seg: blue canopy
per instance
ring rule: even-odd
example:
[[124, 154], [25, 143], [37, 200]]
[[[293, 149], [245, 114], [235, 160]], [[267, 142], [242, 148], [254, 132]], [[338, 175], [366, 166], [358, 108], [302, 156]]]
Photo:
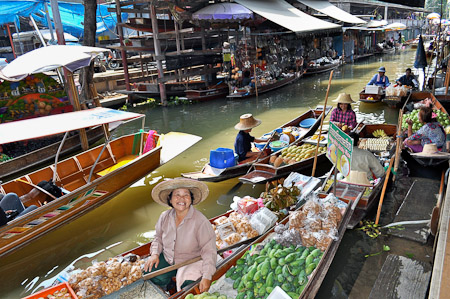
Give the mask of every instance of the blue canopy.
[[0, 20], [0, 25], [11, 23], [18, 21], [20, 16], [25, 17], [29, 17], [30, 14], [42, 8], [43, 4], [43, 0], [29, 0], [25, 1], [1, 1]]

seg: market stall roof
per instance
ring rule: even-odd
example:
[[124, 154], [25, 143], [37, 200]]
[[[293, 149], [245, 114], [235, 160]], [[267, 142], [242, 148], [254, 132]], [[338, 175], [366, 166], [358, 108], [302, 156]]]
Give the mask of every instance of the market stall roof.
[[244, 6], [263, 17], [285, 28], [297, 33], [304, 32], [308, 32], [320, 30], [337, 29], [341, 27], [340, 25], [324, 21], [311, 16], [297, 9], [285, 1], [283, 0], [236, 0], [234, 1]]
[[347, 23], [360, 24], [364, 24], [367, 22], [335, 6], [329, 2], [324, 0], [297, 0], [297, 1], [318, 11], [335, 19]]
[[245, 7], [239, 4], [235, 3], [217, 3], [215, 4], [209, 5], [203, 8], [192, 14], [192, 18], [198, 20], [232, 20], [251, 19], [253, 16], [253, 12]]
[[2, 144], [54, 135], [89, 127], [93, 127], [105, 124], [110, 123], [143, 117], [143, 115], [135, 113], [99, 107], [99, 108], [59, 114], [0, 124], [0, 144]]
[[343, 31], [345, 32], [347, 30], [353, 30], [370, 31], [381, 31], [386, 29], [383, 27], [373, 28], [369, 28], [365, 26], [353, 26], [351, 27], [343, 27]]

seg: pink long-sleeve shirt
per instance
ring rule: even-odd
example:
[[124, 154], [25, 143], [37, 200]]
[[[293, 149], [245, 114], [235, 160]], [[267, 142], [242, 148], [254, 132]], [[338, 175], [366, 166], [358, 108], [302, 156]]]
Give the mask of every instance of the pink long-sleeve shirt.
[[[216, 242], [215, 244], [216, 237], [209, 220], [200, 212], [191, 206], [187, 214], [177, 228], [175, 223], [176, 213], [174, 209], [169, 210], [162, 213], [155, 227], [156, 233], [150, 249], [151, 254], [160, 254], [162, 251], [166, 260], [171, 265], [180, 263], [196, 257], [200, 255], [203, 259], [196, 263], [180, 268], [177, 275], [177, 283], [186, 280], [195, 280], [201, 277], [207, 279], [211, 279], [216, 270], [217, 255]], [[181, 272], [183, 277], [178, 277]]]

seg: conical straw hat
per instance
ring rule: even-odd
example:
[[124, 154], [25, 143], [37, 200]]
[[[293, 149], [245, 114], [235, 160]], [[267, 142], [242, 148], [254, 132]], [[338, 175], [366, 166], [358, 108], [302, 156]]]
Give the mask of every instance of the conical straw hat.
[[450, 154], [445, 152], [439, 152], [436, 144], [425, 144], [423, 148], [423, 151], [419, 153], [413, 153], [410, 155], [421, 157], [425, 157], [434, 158], [432, 157], [439, 158], [450, 158]]
[[246, 130], [251, 129], [260, 125], [261, 124], [261, 120], [257, 119], [254, 118], [252, 114], [244, 114], [240, 116], [240, 121], [239, 123], [235, 125], [235, 129], [240, 130]]
[[152, 197], [154, 201], [161, 205], [168, 206], [168, 198], [171, 192], [172, 192], [176, 189], [183, 188], [190, 190], [194, 196], [193, 205], [195, 205], [201, 202], [206, 199], [209, 193], [209, 190], [206, 184], [200, 181], [184, 178], [176, 178], [161, 182], [154, 187], [152, 191]]
[[344, 93], [340, 93], [337, 99], [333, 100], [333, 102], [342, 103], [347, 103], [351, 104], [355, 102], [351, 99], [351, 98], [350, 94]]
[[363, 186], [367, 186], [372, 187], [372, 185], [368, 179], [367, 177], [367, 173], [366, 172], [351, 170], [349, 176], [347, 177], [343, 180], [341, 182], [349, 184], [351, 184]]

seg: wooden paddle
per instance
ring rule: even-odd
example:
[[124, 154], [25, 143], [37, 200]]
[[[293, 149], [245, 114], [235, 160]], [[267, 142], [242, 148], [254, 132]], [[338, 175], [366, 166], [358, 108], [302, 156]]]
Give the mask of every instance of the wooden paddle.
[[324, 108], [321, 117], [321, 121], [319, 131], [319, 136], [318, 138], [316, 147], [315, 152], [313, 166], [312, 175], [310, 176], [314, 177], [316, 169], [317, 161], [318, 150], [320, 142], [320, 138], [321, 138], [323, 124], [325, 116], [326, 108], [327, 108], [327, 104], [329, 93], [329, 92], [334, 71], [333, 69], [330, 73], [330, 75], [327, 90], [324, 104]]
[[436, 236], [438, 230], [440, 214], [440, 207], [443, 195], [444, 184], [445, 176], [445, 171], [443, 171], [441, 177], [440, 187], [439, 191], [438, 200], [436, 205], [433, 209], [430, 224], [430, 229], [432, 236]]
[[381, 211], [381, 209], [383, 202], [387, 185], [389, 178], [392, 166], [395, 159], [395, 156], [393, 156], [390, 160], [389, 166], [387, 170], [387, 172], [383, 186], [378, 207], [375, 224], [378, 224]]
[[246, 174], [248, 174], [252, 168], [252, 167], [258, 160], [265, 150], [269, 144], [270, 142], [273, 138], [276, 132], [275, 130], [274, 130], [271, 135], [269, 139], [267, 141], [265, 145], [258, 155], [257, 156], [250, 164], [250, 166]]

